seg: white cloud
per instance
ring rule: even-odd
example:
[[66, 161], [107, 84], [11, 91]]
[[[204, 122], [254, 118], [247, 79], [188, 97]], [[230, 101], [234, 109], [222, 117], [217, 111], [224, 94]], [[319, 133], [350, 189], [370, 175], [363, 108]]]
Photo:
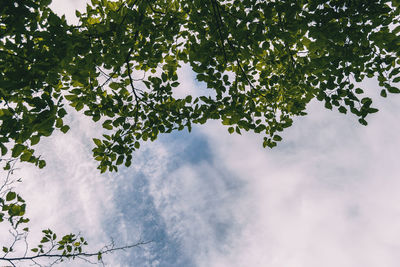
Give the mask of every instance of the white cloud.
[[310, 116], [298, 119], [294, 126], [285, 133], [286, 138], [276, 150], [265, 150], [261, 148], [261, 141], [258, 136], [247, 134], [243, 136], [230, 136], [220, 127], [213, 124], [201, 129], [210, 139], [210, 147], [214, 148], [215, 157], [214, 162], [223, 166], [246, 184], [245, 193], [235, 207], [228, 207], [242, 227], [235, 237], [228, 252], [219, 252], [217, 247], [208, 246], [207, 251], [213, 251], [212, 256], [198, 260], [199, 266], [378, 266], [397, 266], [400, 260], [396, 251], [400, 245], [397, 237], [399, 233], [398, 222], [400, 218], [400, 208], [396, 204], [399, 200], [398, 193], [399, 183], [398, 178], [399, 168], [396, 157], [400, 143], [396, 136], [400, 129], [398, 124], [400, 105], [390, 100], [391, 110], [382, 111], [371, 118], [369, 127], [355, 125], [353, 119], [323, 110], [316, 105], [311, 106]]
[[[210, 157], [191, 160], [187, 158], [173, 169], [165, 170], [155, 175], [148, 175], [151, 180], [151, 191], [155, 204], [165, 221], [168, 234], [181, 242], [182, 252], [193, 259], [198, 266], [375, 266], [397, 266], [400, 261], [397, 251], [400, 245], [397, 237], [400, 231], [398, 224], [400, 214], [398, 190], [399, 186], [397, 156], [400, 143], [397, 137], [400, 127], [398, 123], [400, 106], [396, 101], [396, 95], [388, 100], [377, 99], [377, 106], [381, 106], [381, 112], [369, 118], [370, 125], [366, 127], [360, 126], [353, 117], [325, 110], [320, 103], [310, 104], [308, 117], [297, 119], [293, 127], [284, 132], [284, 140], [275, 150], [263, 149], [261, 145], [262, 137], [252, 134], [245, 134], [241, 136], [229, 135], [224, 127], [213, 121], [199, 130], [207, 140]], [[164, 159], [173, 163], [178, 158], [185, 158], [184, 147], [190, 145], [180, 140], [168, 144], [170, 155]]]

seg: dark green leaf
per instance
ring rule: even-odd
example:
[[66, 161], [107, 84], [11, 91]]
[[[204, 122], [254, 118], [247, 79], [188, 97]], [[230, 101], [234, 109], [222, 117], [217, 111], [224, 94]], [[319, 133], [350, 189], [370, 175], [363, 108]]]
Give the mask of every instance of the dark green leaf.
[[346, 114], [347, 113], [347, 109], [343, 106], [340, 106], [338, 109], [340, 113]]
[[40, 169], [44, 168], [46, 166], [46, 162], [43, 160], [39, 160], [38, 165]]
[[24, 151], [25, 147], [24, 145], [20, 144], [16, 144], [12, 150], [12, 157], [16, 158], [17, 157]]
[[368, 124], [366, 120], [361, 118], [362, 119], [359, 119], [360, 124], [364, 125], [365, 126]]
[[140, 148], [140, 143], [139, 142], [135, 142], [134, 145], [135, 148], [138, 149]]
[[121, 165], [122, 164], [124, 159], [124, 155], [121, 155], [117, 158], [116, 165]]
[[35, 135], [30, 138], [31, 142], [31, 144], [32, 146], [37, 144], [40, 140], [40, 136], [36, 135]]
[[400, 89], [396, 87], [392, 86], [390, 86], [386, 89], [391, 93], [397, 93], [395, 94], [400, 93]]
[[173, 87], [175, 87], [179, 86], [180, 83], [178, 82], [174, 82], [170, 85]]
[[10, 191], [10, 192], [7, 193], [6, 198], [7, 201], [11, 201], [15, 199], [17, 195], [15, 192]]
[[4, 144], [0, 143], [1, 154], [2, 156], [6, 155], [8, 150]]
[[355, 91], [357, 94], [362, 94], [364, 91], [360, 88], [356, 88]]
[[399, 76], [393, 79], [394, 84], [395, 83], [396, 83], [400, 82], [400, 76]]

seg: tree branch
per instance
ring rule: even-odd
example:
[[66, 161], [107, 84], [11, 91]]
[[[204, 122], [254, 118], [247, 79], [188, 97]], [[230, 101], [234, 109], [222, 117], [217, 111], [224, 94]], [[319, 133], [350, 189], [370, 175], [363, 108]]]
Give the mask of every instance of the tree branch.
[[146, 245], [154, 241], [140, 241], [134, 244], [120, 247], [113, 247], [109, 248], [107, 247], [97, 252], [90, 253], [84, 252], [75, 253], [67, 254], [51, 254], [51, 250], [45, 253], [32, 256], [14, 257], [0, 257], [0, 261], [6, 261], [15, 266], [15, 262], [26, 261], [34, 261], [38, 259], [45, 258], [52, 258], [67, 259], [79, 257], [88, 258], [92, 257], [97, 256], [100, 261], [102, 255], [112, 253], [116, 251], [128, 249], [145, 245]]

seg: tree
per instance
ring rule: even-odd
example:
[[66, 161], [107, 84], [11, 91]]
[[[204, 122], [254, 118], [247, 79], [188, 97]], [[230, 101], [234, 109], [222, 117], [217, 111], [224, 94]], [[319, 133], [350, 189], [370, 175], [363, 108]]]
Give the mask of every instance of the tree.
[[[400, 71], [399, 0], [350, 1], [346, 0], [259, 1], [243, 0], [218, 1], [214, 0], [92, 0], [84, 13], [75, 12], [79, 20], [79, 25], [70, 25], [48, 7], [52, 0], [3, 0], [0, 5], [0, 101], [0, 145], [2, 155], [33, 163], [42, 168], [46, 162], [34, 153], [34, 147], [42, 137], [50, 136], [56, 128], [66, 133], [70, 127], [63, 120], [67, 112], [64, 106], [69, 105], [102, 124], [106, 132], [101, 139], [94, 139], [93, 157], [98, 161], [100, 171], [117, 171], [119, 165], [131, 166], [132, 154], [143, 142], [156, 139], [159, 134], [186, 129], [191, 130], [193, 124], [203, 124], [210, 119], [220, 120], [230, 132], [253, 131], [264, 135], [264, 147], [274, 147], [282, 138], [278, 133], [291, 126], [294, 117], [306, 115], [306, 105], [315, 98], [324, 103], [326, 108], [353, 113], [362, 125], [367, 125], [366, 116], [378, 111], [357, 84], [367, 78], [378, 77], [382, 98], [391, 93], [399, 93]], [[173, 96], [174, 89], [180, 85], [177, 70], [185, 64], [190, 66], [199, 82], [204, 82], [210, 90], [206, 95], [179, 98]]]
[[[2, 1], [0, 53], [1, 57], [0, 96], [2, 101], [0, 138], [2, 155], [8, 153], [6, 144], [13, 143], [12, 157], [44, 166], [46, 162], [37, 157], [32, 148], [42, 137], [51, 135], [55, 128], [67, 133], [69, 127], [62, 121], [67, 112], [63, 107], [66, 103], [97, 121], [101, 120], [103, 126], [111, 134], [105, 134], [103, 140], [94, 139], [93, 154], [102, 172], [117, 170], [117, 165], [124, 163], [128, 167], [132, 161], [132, 152], [140, 147], [140, 142], [157, 139], [158, 134], [186, 128], [190, 131], [193, 124], [202, 124], [211, 119], [220, 119], [230, 132], [252, 131], [265, 134], [264, 146], [274, 147], [281, 138], [277, 133], [290, 126], [294, 116], [305, 115], [306, 104], [313, 98], [323, 101], [328, 109], [335, 107], [342, 113], [349, 111], [358, 117], [360, 123], [366, 125], [366, 116], [377, 111], [368, 97], [363, 97], [363, 90], [355, 85], [368, 77], [377, 77], [382, 88], [381, 95], [400, 92], [394, 84], [399, 82], [399, 0], [351, 1], [340, 0], [330, 1], [313, 0], [307, 1], [217, 1], [131, 0], [125, 1], [93, 0], [84, 14], [75, 12], [80, 21], [79, 25], [69, 25], [64, 18], [56, 15], [48, 7], [50, 0]], [[183, 99], [174, 98], [173, 91], [179, 84], [177, 69], [187, 63], [196, 74], [197, 81], [205, 82], [212, 93], [198, 97], [188, 96]]]

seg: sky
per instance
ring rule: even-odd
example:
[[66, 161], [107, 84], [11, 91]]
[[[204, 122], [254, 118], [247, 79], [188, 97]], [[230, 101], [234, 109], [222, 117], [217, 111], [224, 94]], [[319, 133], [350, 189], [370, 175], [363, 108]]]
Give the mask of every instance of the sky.
[[[367, 127], [359, 125], [355, 117], [324, 109], [322, 102], [314, 101], [307, 106], [308, 116], [295, 118], [293, 126], [285, 130], [282, 140], [275, 149], [263, 149], [262, 136], [249, 133], [229, 135], [226, 127], [216, 120], [195, 128], [190, 134], [185, 131], [160, 136], [155, 142], [147, 143], [135, 153], [132, 166], [115, 173], [99, 174], [91, 154], [93, 146], [91, 138], [100, 136], [101, 129], [88, 118], [72, 110], [68, 118], [71, 129], [67, 134], [56, 133], [41, 142], [37, 150], [48, 162], [43, 171], [28, 165], [19, 165], [20, 169], [17, 173], [24, 180], [18, 188], [28, 204], [28, 216], [31, 220], [30, 243], [39, 242], [38, 231], [49, 227], [60, 235], [80, 231], [87, 239], [92, 250], [97, 250], [112, 240], [118, 245], [132, 244], [140, 240], [153, 241], [148, 245], [104, 256], [107, 266], [160, 266], [239, 267], [244, 266], [291, 267], [374, 267], [378, 266], [393, 267], [400, 266], [400, 167], [399, 160], [400, 138], [400, 97], [392, 94], [386, 99], [380, 98], [378, 85], [372, 79], [362, 85], [374, 99], [374, 104], [380, 111], [369, 116]], [[53, 1], [54, 11], [67, 12], [67, 18], [73, 20], [73, 9], [85, 6], [83, 1], [60, 1]], [[182, 82], [181, 90], [203, 90], [205, 86], [195, 81], [191, 72], [186, 68], [181, 72]], [[62, 266], [86, 266], [84, 262], [70, 262]]]

